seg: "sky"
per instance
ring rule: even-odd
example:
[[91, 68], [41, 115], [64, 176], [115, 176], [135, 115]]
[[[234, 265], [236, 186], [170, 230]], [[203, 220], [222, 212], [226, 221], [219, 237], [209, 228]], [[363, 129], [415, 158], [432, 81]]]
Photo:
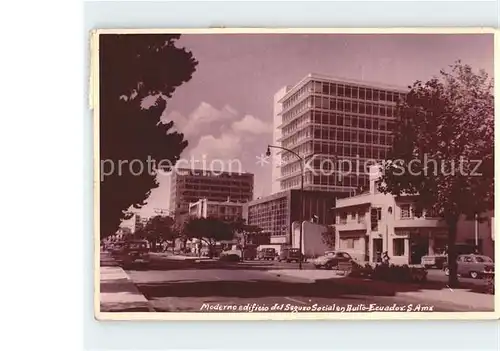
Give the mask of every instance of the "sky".
[[[405, 87], [417, 80], [428, 80], [458, 60], [470, 65], [476, 70], [483, 69], [493, 77], [493, 34], [420, 34], [372, 35], [350, 34], [216, 34], [206, 35], [183, 34], [176, 45], [191, 51], [199, 63], [191, 80], [178, 88], [167, 103], [162, 119], [174, 121], [176, 129], [184, 133], [189, 144], [180, 157], [184, 159], [205, 160], [209, 166], [214, 159], [230, 162], [232, 169], [255, 173], [254, 198], [269, 195], [271, 188], [271, 165], [257, 162], [272, 140], [273, 96], [282, 86], [295, 84], [308, 74], [312, 73]], [[147, 204], [141, 212], [146, 215], [154, 213], [155, 208], [169, 209], [169, 177], [159, 176], [160, 187], [152, 191]]]

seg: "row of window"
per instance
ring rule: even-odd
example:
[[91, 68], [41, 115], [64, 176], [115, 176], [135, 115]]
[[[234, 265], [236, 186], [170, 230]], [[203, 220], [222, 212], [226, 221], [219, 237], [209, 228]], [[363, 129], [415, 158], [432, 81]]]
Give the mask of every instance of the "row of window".
[[365, 218], [365, 213], [364, 211], [360, 211], [356, 212], [352, 211], [353, 212], [344, 212], [340, 213], [337, 217], [337, 220], [339, 224], [346, 224], [349, 222], [355, 222], [360, 223], [364, 222]]
[[346, 84], [329, 82], [311, 81], [294, 94], [283, 103], [285, 108], [292, 105], [306, 93], [318, 93], [326, 95], [344, 97], [363, 100], [374, 101], [378, 101], [397, 102], [405, 97], [405, 93], [389, 90], [356, 86], [352, 84]]
[[311, 97], [312, 101], [312, 107], [325, 110], [331, 110], [350, 113], [381, 116], [384, 117], [395, 117], [397, 113], [395, 106], [389, 106], [380, 104], [368, 103], [347, 100], [332, 98], [315, 96]]
[[206, 190], [215, 191], [228, 191], [235, 192], [233, 191], [246, 192], [251, 192], [253, 187], [248, 185], [248, 184], [241, 185], [237, 185], [227, 186], [229, 185], [221, 186], [209, 186], [208, 184], [204, 185], [199, 185], [187, 184], [182, 187], [182, 189], [208, 191]]
[[397, 108], [394, 106], [389, 106], [378, 104], [367, 103], [324, 97], [312, 96], [301, 102], [295, 107], [288, 111], [283, 113], [283, 123], [286, 123], [293, 119], [307, 110], [312, 108], [333, 111], [372, 116], [376, 116], [392, 118], [397, 116]]
[[253, 182], [253, 179], [249, 180], [238, 181], [236, 180], [230, 181], [222, 179], [201, 179], [191, 178], [187, 178], [180, 181], [178, 182], [180, 187], [180, 185], [183, 185], [189, 184], [196, 185], [213, 185], [236, 186], [252, 186]]
[[326, 127], [312, 126], [311, 127], [304, 129], [283, 141], [281, 145], [287, 148], [292, 148], [304, 140], [310, 138], [333, 141], [362, 143], [371, 144], [376, 144], [388, 146], [392, 145], [393, 141], [393, 135], [386, 132], [367, 131], [351, 128]]
[[309, 111], [285, 126], [281, 128], [282, 134], [285, 135], [289, 135], [296, 131], [298, 129], [299, 129], [308, 124], [312, 122], [311, 117], [313, 112]]
[[391, 134], [380, 132], [375, 132], [353, 129], [342, 129], [333, 127], [331, 128], [327, 128], [313, 127], [313, 136], [315, 140], [318, 139], [325, 141], [333, 141], [355, 143], [382, 145], [388, 146], [392, 145], [393, 137]]
[[[331, 118], [331, 123], [325, 120], [323, 122], [318, 119], [314, 123], [318, 125], [305, 128], [298, 133], [293, 133], [283, 134], [285, 137], [290, 136], [289, 138], [283, 139], [283, 145], [287, 144], [292, 144], [296, 142], [293, 138], [297, 135], [308, 137], [313, 133], [315, 138], [329, 139], [334, 140], [341, 138], [349, 139], [349, 136], [343, 136], [347, 133], [358, 132], [366, 132], [358, 129], [368, 129], [372, 131], [381, 131], [385, 135], [394, 130], [394, 122], [381, 119], [369, 119], [353, 116], [345, 116], [334, 114], [325, 114], [323, 118]], [[352, 141], [356, 141], [354, 137]], [[336, 132], [329, 132], [332, 130]]]
[[[357, 157], [381, 160], [385, 158], [388, 148], [387, 146], [376, 146], [371, 143], [368, 145], [344, 144], [333, 143], [331, 142], [310, 141], [291, 149], [293, 151], [302, 157], [306, 157], [306, 155], [321, 154], [329, 154], [333, 156]], [[282, 165], [298, 162], [298, 159], [296, 155], [285, 151], [281, 156]], [[367, 137], [365, 140], [369, 140]]]
[[[370, 162], [359, 159], [344, 159], [339, 161], [334, 159], [322, 159], [318, 158], [310, 162], [309, 167], [305, 169], [306, 179], [312, 173], [311, 170], [315, 173], [329, 175], [337, 174], [337, 176], [342, 176], [351, 173], [361, 177], [368, 177], [370, 166], [373, 166], [373, 161]], [[284, 177], [291, 174], [298, 173], [302, 170], [298, 161], [293, 163], [287, 164], [281, 167], [281, 176]]]
[[312, 122], [318, 124], [329, 126], [339, 126], [350, 127], [374, 130], [389, 131], [394, 131], [395, 127], [394, 121], [375, 117], [365, 117], [352, 115], [327, 112], [322, 112], [314, 111], [312, 114]]
[[216, 181], [219, 179], [223, 179], [228, 180], [232, 179], [236, 180], [241, 179], [245, 179], [249, 180], [254, 178], [252, 174], [243, 174], [236, 172], [226, 172], [224, 173], [216, 170], [212, 171], [206, 169], [200, 170], [189, 170], [178, 168], [176, 172], [173, 172], [174, 177], [175, 181], [180, 181], [184, 179], [188, 179], [194, 181], [206, 181], [208, 177], [210, 180]]
[[313, 106], [313, 99], [312, 97], [308, 97], [298, 103], [294, 106], [290, 106], [290, 109], [288, 110], [283, 107], [282, 114], [282, 118], [284, 123], [286, 123], [295, 118], [296, 116], [301, 114], [308, 109], [312, 108]]
[[433, 218], [437, 217], [437, 213], [431, 209], [426, 210], [418, 209], [414, 206], [410, 204], [404, 204], [400, 205], [400, 212], [401, 210], [400, 218], [403, 219], [425, 218]]
[[370, 159], [381, 160], [385, 159], [388, 151], [388, 147], [369, 145], [341, 144], [337, 143], [323, 142], [319, 142], [315, 141], [314, 143], [313, 152], [316, 154], [326, 154], [333, 155], [339, 157], [355, 157], [366, 158]]
[[[304, 178], [304, 185], [317, 185], [335, 187], [352, 188], [365, 187], [369, 184], [369, 180], [367, 176], [363, 174], [355, 175], [357, 174], [346, 175], [341, 178], [338, 177], [338, 175], [318, 175], [306, 174]], [[285, 180], [281, 181], [281, 189], [284, 190], [300, 186], [301, 176], [291, 177]]]

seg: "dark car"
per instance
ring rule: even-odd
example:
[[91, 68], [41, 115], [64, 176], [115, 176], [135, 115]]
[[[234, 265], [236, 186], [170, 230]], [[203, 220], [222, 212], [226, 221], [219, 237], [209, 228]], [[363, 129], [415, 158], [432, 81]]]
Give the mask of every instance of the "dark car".
[[[475, 279], [482, 278], [491, 274], [494, 272], [494, 264], [493, 260], [489, 257], [483, 255], [469, 254], [464, 255], [459, 255], [457, 259], [457, 274], [461, 276], [467, 276]], [[447, 262], [443, 268], [446, 275], [449, 275], [449, 268]]]
[[273, 248], [264, 248], [258, 252], [257, 257], [258, 260], [275, 260], [275, 259], [277, 255], [276, 250]]
[[135, 264], [146, 265], [150, 263], [150, 251], [148, 242], [145, 240], [132, 240], [126, 242], [123, 246], [122, 250], [116, 254], [116, 260], [126, 266], [135, 265]]
[[109, 250], [112, 256], [116, 256], [117, 255], [121, 252], [123, 251], [125, 245], [125, 241], [118, 241], [110, 245], [110, 250]]
[[279, 262], [283, 261], [290, 262], [299, 262], [300, 260], [304, 261], [304, 256], [301, 254], [299, 249], [293, 248], [286, 248], [281, 251], [279, 256], [278, 259]]
[[345, 263], [352, 262], [352, 258], [347, 252], [339, 251], [327, 251], [324, 255], [317, 258], [313, 261], [313, 265], [317, 268], [334, 269], [338, 269], [340, 263]]

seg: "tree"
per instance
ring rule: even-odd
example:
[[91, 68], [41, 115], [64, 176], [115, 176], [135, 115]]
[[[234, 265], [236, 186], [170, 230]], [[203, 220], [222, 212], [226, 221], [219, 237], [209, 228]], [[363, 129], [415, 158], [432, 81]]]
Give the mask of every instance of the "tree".
[[238, 237], [241, 247], [247, 245], [249, 241], [254, 241], [249, 239], [254, 237], [262, 232], [262, 228], [254, 225], [250, 225], [246, 223], [246, 220], [242, 218], [239, 218], [229, 223], [232, 229], [234, 236]]
[[417, 209], [430, 211], [444, 220], [448, 228], [448, 259], [450, 271], [449, 280], [449, 287], [457, 287], [456, 239], [458, 219], [463, 215], [469, 218], [493, 209], [493, 146], [494, 117], [493, 102], [493, 82], [483, 70], [475, 74], [470, 66], [457, 62], [449, 72], [441, 71], [440, 76], [425, 83], [418, 81], [411, 86], [405, 100], [399, 104], [399, 119], [396, 127], [393, 145], [388, 161], [382, 167], [383, 172], [382, 181], [379, 188], [382, 192], [397, 195], [413, 195]]
[[158, 242], [165, 241], [170, 241], [174, 242], [178, 235], [174, 228], [175, 221], [172, 217], [159, 215], [152, 218], [148, 221], [144, 230], [147, 234], [147, 238], [150, 242], [154, 243], [154, 248]]
[[327, 231], [322, 233], [322, 240], [325, 245], [329, 248], [331, 249], [335, 249], [336, 235], [336, 231], [335, 226], [328, 226], [327, 229]]
[[158, 187], [157, 171], [161, 169], [168, 172], [179, 158], [187, 143], [182, 134], [173, 131], [173, 121], [163, 122], [160, 118], [166, 106], [166, 100], [171, 97], [176, 88], [190, 80], [197, 64], [191, 53], [175, 45], [180, 36], [176, 34], [101, 34], [99, 38], [99, 69], [100, 75], [99, 98], [100, 102], [99, 139], [99, 148], [101, 165], [100, 210], [101, 237], [105, 237], [115, 232], [122, 220], [132, 217], [130, 210], [131, 206], [137, 210], [143, 206], [152, 189]]
[[233, 239], [234, 233], [231, 225], [221, 220], [214, 218], [191, 218], [184, 224], [184, 234], [190, 239], [198, 239], [205, 242], [208, 245], [210, 257], [213, 253], [213, 249], [217, 241], [228, 240]]

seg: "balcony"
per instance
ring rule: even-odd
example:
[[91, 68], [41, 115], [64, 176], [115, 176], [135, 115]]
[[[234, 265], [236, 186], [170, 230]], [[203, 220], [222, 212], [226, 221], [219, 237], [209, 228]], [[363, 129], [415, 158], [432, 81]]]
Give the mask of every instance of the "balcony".
[[410, 217], [397, 218], [394, 223], [394, 228], [445, 228], [446, 224], [441, 218]]
[[352, 220], [347, 220], [340, 218], [339, 223], [335, 225], [336, 229], [339, 231], [366, 231], [367, 227], [367, 223], [366, 219]]

